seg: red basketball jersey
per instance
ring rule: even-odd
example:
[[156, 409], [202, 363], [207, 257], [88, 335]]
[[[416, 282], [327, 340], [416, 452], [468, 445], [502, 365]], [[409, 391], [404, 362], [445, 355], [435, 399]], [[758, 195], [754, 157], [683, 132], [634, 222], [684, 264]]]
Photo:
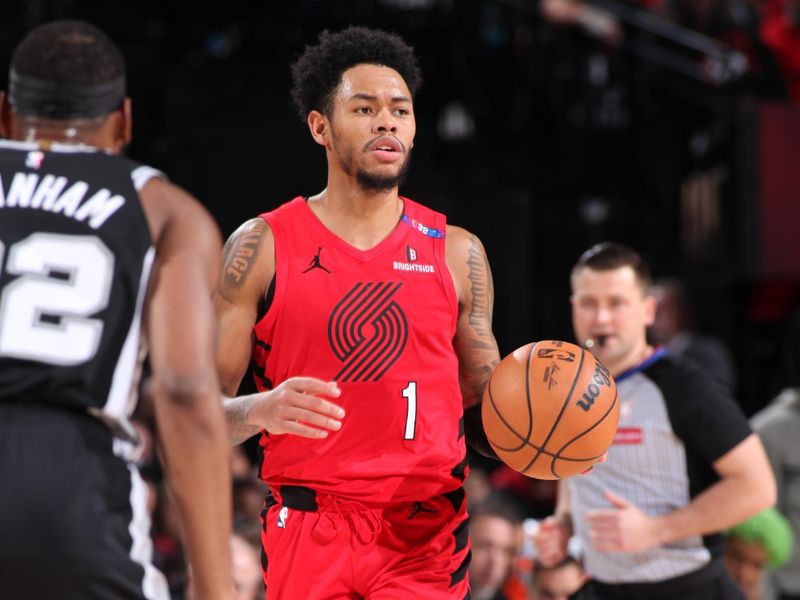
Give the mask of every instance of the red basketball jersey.
[[458, 380], [458, 364], [453, 345], [457, 318], [457, 300], [451, 275], [445, 263], [445, 216], [405, 198], [403, 219], [383, 242], [368, 251], [359, 250], [337, 237], [318, 220], [303, 198], [299, 197], [271, 212], [260, 215], [271, 225], [275, 241], [276, 269], [273, 300], [264, 318], [256, 324], [254, 358], [257, 385], [264, 390], [296, 375], [337, 381], [342, 392], [336, 401], [347, 411], [340, 430], [319, 441], [288, 435], [261, 435], [264, 454], [260, 475], [270, 486], [301, 485], [323, 492], [375, 505], [426, 499], [459, 488], [466, 474], [462, 400]]

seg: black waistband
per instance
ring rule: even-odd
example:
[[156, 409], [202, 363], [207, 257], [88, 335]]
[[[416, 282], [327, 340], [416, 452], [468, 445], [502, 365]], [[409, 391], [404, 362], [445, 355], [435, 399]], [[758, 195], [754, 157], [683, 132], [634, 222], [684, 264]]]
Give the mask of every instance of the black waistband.
[[[314, 489], [303, 486], [284, 485], [279, 488], [278, 496], [279, 494], [282, 504], [289, 508], [309, 512], [317, 512], [319, 508], [317, 493]], [[458, 513], [465, 498], [464, 488], [460, 487], [452, 491], [442, 494], [453, 506], [454, 510]]]
[[302, 486], [297, 486], [285, 485], [280, 487], [280, 495], [283, 505], [289, 508], [309, 512], [317, 512], [319, 509], [317, 499], [316, 491], [310, 488]]
[[629, 598], [633, 599], [644, 598], [671, 598], [680, 597], [681, 593], [693, 588], [702, 586], [718, 578], [726, 569], [721, 559], [716, 558], [702, 568], [674, 578], [655, 582], [639, 583], [624, 583], [618, 584], [606, 583], [596, 580], [591, 580], [590, 585], [602, 595], [617, 598]]

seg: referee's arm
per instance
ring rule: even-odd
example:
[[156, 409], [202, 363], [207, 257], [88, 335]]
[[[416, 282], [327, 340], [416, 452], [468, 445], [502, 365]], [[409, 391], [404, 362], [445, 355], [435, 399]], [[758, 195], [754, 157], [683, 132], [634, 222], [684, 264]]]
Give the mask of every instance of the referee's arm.
[[656, 518], [660, 535], [659, 544], [664, 544], [694, 535], [702, 535], [719, 532], [744, 521], [766, 508], [775, 504], [777, 496], [775, 479], [763, 445], [757, 434], [753, 433], [713, 463], [713, 467], [720, 477], [719, 481], [694, 498], [692, 502], [683, 508]]
[[592, 545], [597, 551], [635, 553], [693, 536], [717, 533], [743, 521], [775, 503], [777, 494], [774, 477], [762, 444], [757, 434], [753, 432], [711, 464], [721, 479], [695, 497], [689, 504], [672, 512], [657, 516], [647, 515], [631, 502], [609, 491], [605, 495], [614, 508], [589, 511], [585, 515], [589, 528], [589, 534]]

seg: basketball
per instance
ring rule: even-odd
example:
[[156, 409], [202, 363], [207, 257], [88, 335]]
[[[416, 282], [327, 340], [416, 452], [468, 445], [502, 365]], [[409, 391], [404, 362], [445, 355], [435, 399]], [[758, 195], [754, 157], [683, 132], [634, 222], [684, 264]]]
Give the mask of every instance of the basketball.
[[561, 341], [539, 341], [522, 346], [504, 358], [493, 371], [484, 393], [482, 408], [483, 425], [490, 444], [504, 463], [527, 476], [542, 479], [556, 479], [568, 477], [585, 471], [601, 458], [613, 441], [618, 425], [620, 409], [615, 382], [609, 372], [591, 353], [576, 345]]

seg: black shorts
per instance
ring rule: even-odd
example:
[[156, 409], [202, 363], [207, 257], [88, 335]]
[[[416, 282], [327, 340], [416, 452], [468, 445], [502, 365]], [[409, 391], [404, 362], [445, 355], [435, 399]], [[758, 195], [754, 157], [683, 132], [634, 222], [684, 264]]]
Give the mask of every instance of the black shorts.
[[639, 600], [645, 598], [651, 600], [744, 600], [744, 596], [720, 558], [716, 558], [699, 570], [671, 579], [650, 583], [611, 584], [590, 580], [577, 596], [582, 600]]
[[0, 405], [0, 596], [6, 600], [71, 599], [169, 599], [165, 578], [152, 566], [152, 545], [150, 537], [150, 519], [146, 509], [147, 489], [135, 468], [113, 453], [113, 438], [108, 428], [89, 415], [32, 405]]

